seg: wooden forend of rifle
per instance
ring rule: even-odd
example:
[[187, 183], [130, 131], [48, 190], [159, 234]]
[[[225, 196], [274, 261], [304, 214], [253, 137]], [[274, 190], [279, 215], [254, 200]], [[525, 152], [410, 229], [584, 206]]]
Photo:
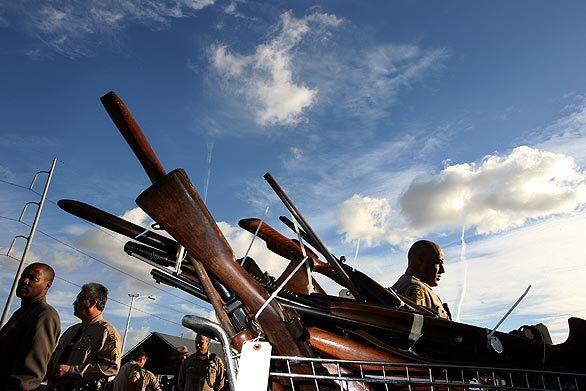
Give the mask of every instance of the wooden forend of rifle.
[[[299, 263], [303, 257], [299, 244], [287, 238], [271, 227], [266, 223], [263, 222], [257, 236], [265, 241], [267, 248], [272, 251], [290, 261], [286, 269], [277, 280], [277, 285], [280, 285]], [[294, 292], [308, 294], [308, 277], [306, 267], [302, 266], [291, 278], [285, 286], [285, 289]], [[241, 219], [237, 224], [242, 228], [254, 234], [261, 223], [261, 220], [253, 218]], [[320, 293], [326, 293], [317, 281], [312, 277], [312, 284], [315, 292]], [[306, 248], [309, 262], [312, 269], [315, 254], [309, 248]]]
[[[139, 206], [154, 219], [196, 258], [201, 261], [205, 268], [232, 289], [254, 315], [269, 297], [267, 293], [236, 261], [229, 245], [197, 192], [182, 169], [176, 169], [157, 181], [156, 183], [140, 194], [136, 201]], [[294, 337], [287, 326], [284, 313], [278, 303], [272, 301], [258, 317], [258, 321], [277, 354], [286, 355], [310, 356], [309, 349]]]
[[164, 167], [156, 155], [150, 144], [130, 111], [120, 97], [112, 91], [99, 98], [112, 120], [123, 136], [140, 162], [150, 179], [153, 183], [166, 174]]
[[[309, 341], [312, 348], [324, 356], [340, 360], [376, 361], [381, 362], [397, 363], [404, 362], [412, 362], [417, 361], [415, 356], [411, 356], [405, 353], [399, 352], [390, 352], [356, 340], [348, 337], [315, 327], [308, 327], [308, 331], [310, 335]], [[382, 371], [382, 366], [378, 365], [362, 365], [362, 369], [368, 371]], [[404, 368], [400, 367], [396, 369], [404, 372]], [[386, 367], [387, 372], [393, 367]]]
[[142, 227], [117, 216], [111, 214], [96, 207], [79, 201], [63, 199], [57, 202], [58, 206], [65, 211], [78, 217], [120, 234], [160, 250], [168, 252], [175, 252], [177, 245], [175, 241], [152, 231], [147, 231]]
[[207, 272], [201, 263], [193, 257], [189, 256], [189, 260], [194, 267], [197, 277], [205, 291], [221, 325], [231, 338], [235, 336], [236, 332], [229, 319], [220, 296], [213, 286], [212, 282]]

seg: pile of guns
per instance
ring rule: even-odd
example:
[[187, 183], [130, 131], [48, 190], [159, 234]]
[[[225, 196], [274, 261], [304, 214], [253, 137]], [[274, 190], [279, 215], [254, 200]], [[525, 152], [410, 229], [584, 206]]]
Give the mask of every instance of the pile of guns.
[[[102, 103], [147, 173], [152, 185], [137, 197], [136, 202], [172, 239], [79, 201], [60, 200], [58, 204], [65, 211], [130, 238], [124, 248], [127, 253], [153, 266], [151, 274], [156, 281], [182, 290], [211, 304], [221, 325], [231, 338], [233, 348], [239, 350], [244, 342], [260, 335], [272, 344], [274, 354], [285, 356], [312, 357], [327, 357], [344, 360], [427, 363], [473, 364], [515, 368], [586, 371], [586, 365], [580, 357], [586, 342], [586, 321], [578, 318], [569, 318], [569, 336], [565, 342], [557, 345], [500, 332], [489, 334], [488, 329], [441, 319], [433, 312], [382, 286], [365, 274], [345, 264], [328, 250], [275, 179], [268, 173], [263, 176], [291, 214], [293, 221], [283, 217], [279, 219], [295, 232], [299, 240], [288, 238], [258, 219], [240, 219], [239, 226], [263, 239], [268, 249], [288, 260], [288, 265], [282, 275], [276, 278], [262, 271], [252, 258], [237, 260], [231, 248], [184, 170], [176, 169], [167, 173], [128, 108], [115, 93], [111, 92], [101, 98]], [[328, 296], [311, 274], [323, 274], [348, 290], [348, 297]]]

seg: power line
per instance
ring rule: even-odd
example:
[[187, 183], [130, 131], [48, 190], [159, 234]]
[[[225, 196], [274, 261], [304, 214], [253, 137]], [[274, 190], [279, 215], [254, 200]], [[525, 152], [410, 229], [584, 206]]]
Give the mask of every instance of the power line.
[[[59, 243], [85, 256], [110, 268], [119, 272], [120, 273], [132, 278], [160, 291], [168, 294], [186, 302], [207, 310], [207, 308], [201, 305], [157, 286], [151, 283], [141, 279], [117, 267], [110, 264], [79, 249], [74, 246], [59, 239], [39, 229], [37, 231], [42, 234]], [[18, 221], [18, 220], [6, 217], [0, 215], [0, 219], [1, 218], [14, 221]], [[24, 222], [20, 222], [25, 225], [28, 226], [28, 224]]]
[[[178, 323], [159, 316], [148, 312], [136, 307], [132, 308], [149, 316], [157, 318], [166, 322], [172, 323], [177, 325], [182, 326], [182, 325]], [[81, 289], [82, 285], [68, 280], [62, 277], [55, 275], [55, 278], [77, 287]], [[126, 307], [130, 307], [129, 305], [123, 302], [112, 297], [107, 298], [112, 301], [122, 305]], [[4, 254], [0, 254], [1, 255], [12, 260], [18, 261], [18, 259], [12, 257]], [[173, 309], [172, 308], [153, 303], [154, 305], [158, 305], [164, 308], [170, 309], [177, 312], [184, 313]]]
[[[82, 251], [74, 246], [63, 241], [39, 229], [38, 232], [67, 247], [89, 258], [98, 262], [138, 281], [140, 281], [149, 286], [160, 291], [203, 309], [207, 310], [208, 308], [161, 288], [156, 285], [141, 279], [125, 271]], [[103, 228], [95, 224], [82, 219], [83, 222], [120, 242], [124, 244], [126, 242]], [[6, 180], [0, 179], [0, 182], [30, 191], [38, 195], [41, 195], [36, 191], [28, 187], [12, 182]], [[20, 222], [27, 226], [30, 226], [28, 224], [19, 220], [0, 215], [0, 218], [16, 222]], [[184, 313], [171, 307], [168, 307], [158, 303], [154, 304], [163, 308], [180, 313]], [[58, 206], [57, 202], [47, 198], [47, 201], [57, 206]]]
[[[124, 243], [120, 238], [114, 235], [98, 225], [85, 220], [81, 219], [83, 223], [84, 223], [100, 231], [118, 241]], [[40, 195], [37, 191], [28, 187], [24, 186], [8, 181], [0, 179], [0, 182], [16, 187], [24, 189], [29, 191], [35, 194]], [[58, 206], [57, 202], [51, 199], [47, 198], [47, 201], [56, 206]]]

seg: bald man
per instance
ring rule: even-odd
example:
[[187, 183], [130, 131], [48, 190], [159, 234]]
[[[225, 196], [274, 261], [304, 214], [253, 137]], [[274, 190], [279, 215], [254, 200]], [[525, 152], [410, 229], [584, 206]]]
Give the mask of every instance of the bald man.
[[426, 240], [421, 240], [414, 243], [411, 247], [408, 253], [408, 267], [406, 271], [392, 287], [396, 292], [409, 298], [418, 304], [431, 309], [441, 318], [451, 320], [451, 315], [448, 306], [442, 302], [438, 295], [431, 288], [437, 286], [444, 271], [444, 262], [445, 256], [440, 246], [433, 242]]
[[12, 316], [0, 331], [0, 383], [4, 390], [29, 390], [36, 389], [44, 378], [49, 360], [55, 348], [60, 331], [60, 319], [56, 310], [46, 302], [45, 296], [52, 284], [55, 274], [53, 269], [48, 265], [41, 263], [33, 263], [25, 268], [18, 282], [16, 294], [21, 300], [21, 306]]

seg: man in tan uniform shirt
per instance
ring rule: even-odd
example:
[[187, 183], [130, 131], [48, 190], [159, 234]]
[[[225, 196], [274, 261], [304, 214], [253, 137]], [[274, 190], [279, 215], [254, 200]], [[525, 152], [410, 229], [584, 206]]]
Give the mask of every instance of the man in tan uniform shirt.
[[182, 364], [179, 372], [179, 376], [176, 389], [180, 391], [219, 391], [224, 387], [225, 377], [225, 372], [224, 365], [221, 359], [214, 354], [209, 352], [209, 337], [199, 334], [195, 338], [196, 352], [188, 357]]
[[432, 310], [441, 318], [451, 320], [451, 316], [447, 304], [443, 303], [437, 294], [431, 288], [437, 286], [441, 278], [441, 274], [445, 273], [444, 264], [445, 256], [440, 246], [433, 242], [425, 240], [421, 240], [414, 243], [411, 247], [408, 254], [408, 267], [406, 271], [392, 287], [396, 292], [409, 298], [418, 304], [426, 307]]
[[18, 282], [16, 294], [21, 300], [21, 306], [11, 317], [0, 331], [0, 390], [32, 390], [37, 388], [45, 376], [48, 362], [55, 348], [60, 331], [60, 319], [56, 310], [46, 302], [45, 297], [52, 284], [55, 275], [54, 271], [49, 265], [41, 263], [32, 263], [25, 268]]
[[113, 382], [113, 386], [112, 391], [140, 391], [144, 390], [145, 377], [143, 368], [147, 360], [147, 354], [142, 350], [134, 351], [129, 362], [127, 362], [121, 367], [119, 372]]
[[90, 283], [83, 286], [74, 303], [74, 313], [82, 322], [72, 326], [65, 331], [61, 337], [49, 364], [48, 374], [49, 384], [65, 390], [79, 388], [91, 389], [92, 385], [98, 381], [106, 379], [117, 374], [120, 366], [120, 358], [121, 342], [118, 331], [108, 322], [101, 317], [107, 300], [108, 290], [103, 285], [96, 283]]
[[148, 370], [143, 370], [144, 377], [143, 390], [144, 391], [162, 391], [161, 385], [159, 383], [155, 374]]

